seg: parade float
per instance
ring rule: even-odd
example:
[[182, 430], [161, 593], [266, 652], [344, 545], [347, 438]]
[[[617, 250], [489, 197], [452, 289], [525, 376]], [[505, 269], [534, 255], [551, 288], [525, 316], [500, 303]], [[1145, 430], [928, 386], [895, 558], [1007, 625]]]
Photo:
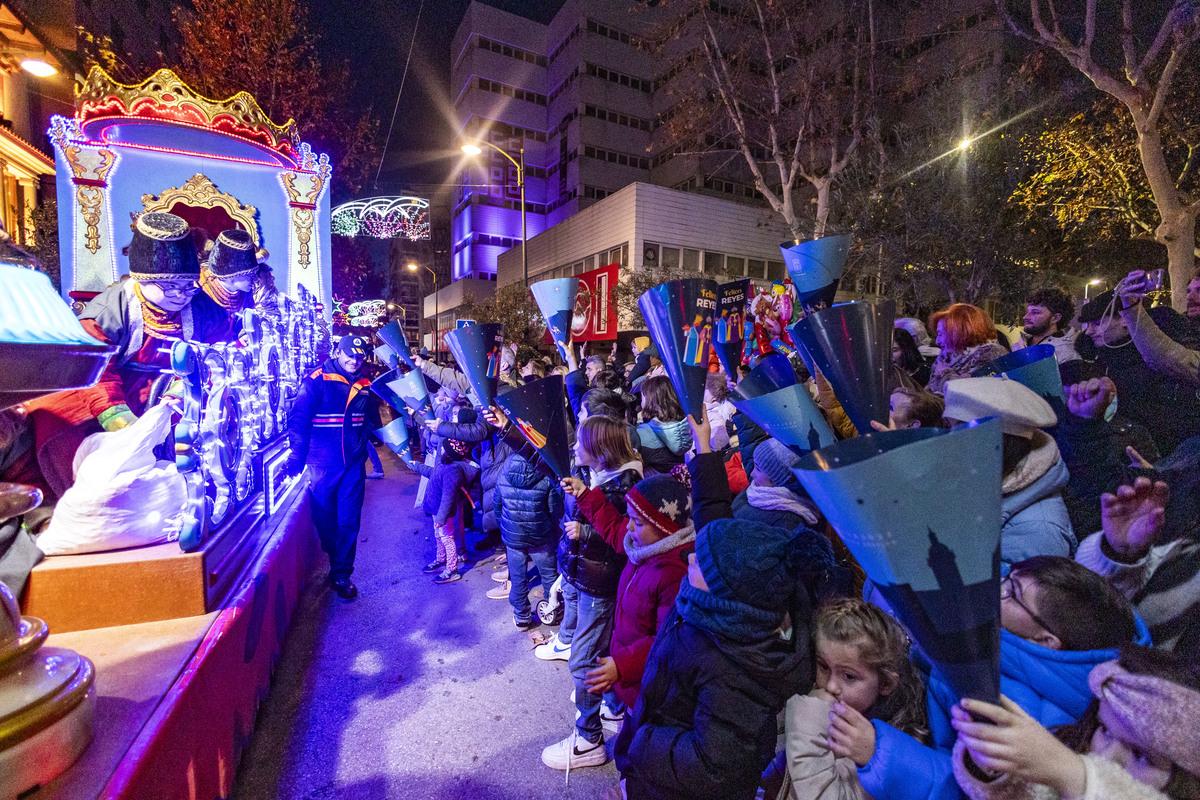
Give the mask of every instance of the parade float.
[[[123, 85], [95, 68], [78, 90], [74, 117], [54, 117], [50, 133], [56, 156], [63, 300], [77, 309], [127, 273], [131, 232], [147, 212], [168, 212], [183, 218], [197, 237], [212, 239], [234, 227], [250, 234], [259, 263], [270, 267], [275, 282], [234, 320], [242, 335], [235, 341], [212, 345], [181, 339], [170, 348], [170, 366], [152, 388], [151, 405], [172, 393], [175, 466], [186, 487], [186, 507], [168, 542], [140, 547], [48, 557], [31, 571], [21, 610], [50, 629], [47, 647], [71, 649], [95, 666], [94, 703], [95, 737], [77, 761], [54, 779], [43, 771], [31, 797], [228, 797], [242, 747], [246, 745], [316, 549], [302, 483], [285, 475], [287, 414], [300, 380], [327, 356], [330, 295], [328, 160], [298, 139], [292, 122], [277, 126], [245, 92], [221, 101], [202, 97], [165, 69], [136, 85]], [[86, 386], [82, 377], [51, 387]], [[0, 739], [0, 758], [16, 743]]]

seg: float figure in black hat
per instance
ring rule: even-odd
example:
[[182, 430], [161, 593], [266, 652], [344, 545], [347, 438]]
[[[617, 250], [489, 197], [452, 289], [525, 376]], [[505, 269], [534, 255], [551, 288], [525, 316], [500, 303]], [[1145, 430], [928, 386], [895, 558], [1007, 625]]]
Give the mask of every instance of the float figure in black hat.
[[132, 424], [144, 410], [153, 380], [170, 367], [169, 349], [179, 339], [213, 344], [233, 338], [228, 315], [199, 289], [200, 263], [186, 220], [170, 213], [146, 212], [136, 222], [128, 252], [129, 278], [106, 288], [79, 315], [84, 328], [97, 339], [120, 348], [95, 386], [48, 395], [26, 405], [34, 432], [39, 465], [50, 488], [60, 496], [73, 483], [72, 464], [76, 450], [86, 436], [102, 429], [112, 431]]

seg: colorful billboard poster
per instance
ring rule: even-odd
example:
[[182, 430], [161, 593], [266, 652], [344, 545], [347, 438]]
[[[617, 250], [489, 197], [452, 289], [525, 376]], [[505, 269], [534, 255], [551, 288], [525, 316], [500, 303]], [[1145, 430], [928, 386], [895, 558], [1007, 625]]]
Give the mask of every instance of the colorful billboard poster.
[[571, 328], [571, 336], [575, 342], [616, 340], [618, 322], [617, 309], [613, 294], [618, 279], [619, 267], [616, 263], [576, 275], [578, 284]]

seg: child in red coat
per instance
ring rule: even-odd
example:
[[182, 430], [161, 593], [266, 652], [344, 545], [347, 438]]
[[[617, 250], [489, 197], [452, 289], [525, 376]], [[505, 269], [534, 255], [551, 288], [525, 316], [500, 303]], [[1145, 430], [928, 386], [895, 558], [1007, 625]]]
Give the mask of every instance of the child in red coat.
[[656, 475], [639, 481], [626, 495], [628, 516], [621, 514], [599, 489], [587, 489], [580, 479], [570, 478], [563, 480], [563, 489], [577, 498], [579, 509], [596, 531], [619, 553], [628, 556], [628, 561], [620, 577], [610, 655], [600, 657], [596, 668], [588, 673], [588, 692], [603, 693], [612, 689], [630, 708], [637, 700], [646, 659], [661, 624], [674, 606], [681, 583], [686, 574], [688, 554], [694, 549], [695, 533], [691, 518], [691, 500], [689, 488], [671, 475]]

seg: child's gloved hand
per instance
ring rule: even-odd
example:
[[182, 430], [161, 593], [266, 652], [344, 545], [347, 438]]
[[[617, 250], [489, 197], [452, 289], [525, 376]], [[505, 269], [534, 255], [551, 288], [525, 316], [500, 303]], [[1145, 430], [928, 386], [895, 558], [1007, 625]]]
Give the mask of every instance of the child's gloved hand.
[[873, 756], [876, 744], [874, 727], [871, 722], [855, 709], [842, 702], [834, 703], [830, 716], [830, 725], [828, 729], [828, 738], [831, 750], [837, 756], [850, 758], [860, 767], [866, 766]]

